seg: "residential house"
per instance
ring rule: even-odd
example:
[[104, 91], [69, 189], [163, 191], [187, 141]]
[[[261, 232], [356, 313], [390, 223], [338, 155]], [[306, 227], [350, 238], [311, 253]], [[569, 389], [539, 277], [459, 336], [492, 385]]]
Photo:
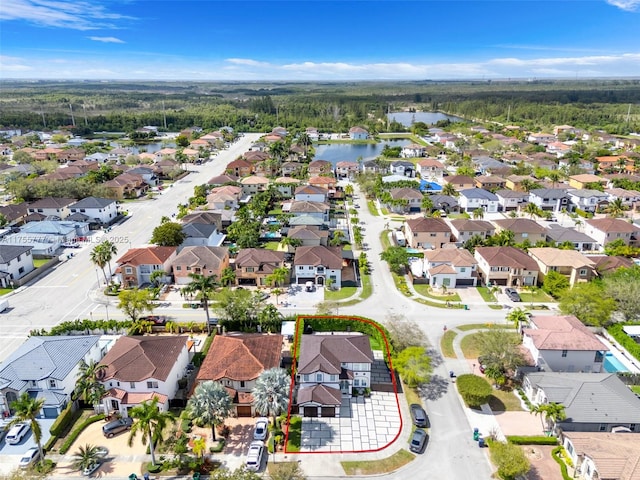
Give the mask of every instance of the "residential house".
[[121, 257], [116, 262], [117, 267], [115, 271], [116, 277], [122, 288], [139, 288], [146, 284], [153, 284], [151, 276], [154, 272], [165, 272], [158, 280], [163, 283], [168, 283], [172, 280], [170, 274], [172, 261], [176, 258], [177, 248], [173, 246], [150, 246], [130, 249]]
[[420, 191], [412, 188], [402, 187], [391, 189], [389, 192], [391, 198], [391, 202], [388, 206], [389, 209], [395, 213], [401, 213], [420, 212], [422, 203], [424, 196]]
[[436, 159], [432, 158], [429, 158], [418, 161], [416, 165], [416, 170], [422, 179], [441, 181], [443, 177], [445, 171], [445, 167], [441, 162]]
[[535, 245], [537, 242], [545, 240], [547, 231], [544, 227], [532, 219], [522, 218], [508, 218], [510, 219], [497, 220], [493, 221], [497, 228], [497, 233], [504, 231], [511, 231], [514, 235], [513, 239], [516, 244], [520, 244], [528, 241], [530, 245]]
[[349, 138], [352, 140], [367, 140], [369, 137], [369, 133], [365, 128], [356, 126], [355, 127], [351, 127], [349, 130]]
[[478, 236], [483, 239], [487, 239], [495, 234], [495, 226], [490, 222], [481, 220], [469, 219], [455, 219], [448, 222], [450, 223], [453, 236], [456, 242], [461, 244], [469, 240], [474, 236]]
[[415, 177], [416, 173], [416, 167], [414, 163], [407, 161], [395, 161], [391, 162], [389, 170], [391, 174], [393, 174], [411, 178]]
[[108, 225], [115, 220], [118, 215], [117, 206], [117, 202], [112, 199], [93, 197], [87, 197], [72, 204], [68, 207], [70, 214], [79, 213], [88, 217], [88, 223], [98, 225]]
[[335, 173], [338, 179], [347, 179], [352, 180], [359, 171], [359, 165], [357, 162], [349, 161], [341, 161], [336, 163]]
[[35, 269], [32, 254], [32, 247], [28, 246], [0, 244], [0, 288], [12, 288], [17, 285], [22, 285], [21, 281], [24, 277]]
[[522, 185], [524, 181], [529, 182], [537, 183], [538, 181], [537, 179], [529, 175], [510, 175], [505, 178], [505, 188], [515, 191], [522, 192], [525, 190]]
[[239, 202], [243, 194], [243, 188], [232, 185], [226, 185], [211, 189], [206, 198], [207, 200], [207, 207], [213, 210], [218, 210], [231, 209], [235, 210], [239, 207]]
[[477, 278], [477, 261], [469, 251], [465, 249], [444, 248], [435, 250], [425, 250], [424, 255], [424, 270], [429, 281], [429, 285], [433, 288], [453, 288], [464, 285], [471, 285], [476, 286]]
[[422, 145], [414, 144], [410, 144], [403, 147], [402, 148], [400, 155], [403, 158], [414, 158], [423, 157], [426, 153], [426, 147]]
[[546, 152], [557, 157], [557, 158], [561, 158], [570, 153], [572, 149], [571, 145], [561, 142], [551, 142], [546, 147]]
[[597, 190], [585, 189], [581, 189], [579, 190], [568, 190], [567, 193], [572, 207], [588, 212], [594, 213], [598, 209], [608, 205], [608, 194]]
[[287, 177], [298, 174], [302, 171], [303, 165], [302, 163], [291, 161], [282, 163], [280, 167], [280, 171], [282, 176]]
[[[78, 237], [76, 225], [85, 233], [79, 236], [84, 236], [88, 231], [88, 224], [75, 224], [72, 222], [63, 222], [44, 220], [37, 222], [31, 222], [26, 224], [21, 227], [18, 233], [12, 233], [1, 238], [0, 243], [4, 245], [32, 247], [31, 255], [39, 257], [49, 257], [54, 256], [63, 243], [72, 242]], [[28, 266], [29, 260], [25, 260]]]
[[[285, 267], [284, 263], [285, 253], [261, 248], [247, 248], [239, 250], [234, 263], [235, 269], [236, 285], [247, 285], [268, 286], [267, 277], [272, 274], [277, 269]], [[285, 284], [290, 282], [286, 279]]]
[[322, 202], [301, 201], [293, 200], [290, 205], [288, 212], [295, 216], [305, 215], [314, 217], [325, 222], [329, 222], [330, 205], [326, 203]]
[[251, 175], [240, 180], [243, 195], [254, 195], [260, 192], [263, 192], [267, 190], [269, 185], [269, 181], [267, 178], [255, 175]]
[[509, 211], [519, 211], [521, 207], [529, 201], [529, 194], [525, 192], [505, 189], [494, 192], [498, 199], [499, 210], [504, 212]]
[[609, 350], [606, 345], [601, 342], [595, 334], [573, 315], [558, 316], [544, 315], [537, 315], [530, 317], [527, 326], [521, 329], [523, 340], [523, 345], [530, 353], [536, 367], [540, 370], [558, 372], [591, 372], [598, 373], [602, 372], [605, 355]]
[[566, 418], [557, 422], [556, 427], [565, 432], [610, 432], [616, 427], [636, 428], [640, 421], [640, 399], [613, 373], [533, 372], [525, 375], [523, 382], [523, 388], [527, 396], [534, 405], [557, 403], [563, 405]]
[[372, 160], [366, 161], [362, 163], [362, 171], [367, 172], [385, 174], [389, 171], [387, 162], [382, 162], [376, 159]]
[[605, 192], [607, 194], [609, 203], [619, 199], [624, 207], [631, 210], [635, 209], [636, 205], [640, 204], [640, 192], [633, 190], [626, 190], [622, 188], [612, 188], [610, 189], [606, 189]]
[[176, 284], [181, 285], [189, 284], [192, 280], [189, 274], [193, 273], [206, 276], [210, 276], [214, 275], [221, 279], [222, 271], [229, 266], [229, 253], [228, 248], [224, 247], [198, 246], [188, 246], [181, 249], [175, 258], [171, 261], [172, 271]]
[[218, 231], [216, 224], [191, 222], [183, 225], [182, 231], [185, 235], [185, 238], [180, 247], [181, 249], [188, 246], [204, 246], [217, 247], [221, 246], [226, 236], [226, 235]]
[[279, 177], [274, 180], [274, 184], [275, 188], [280, 194], [284, 198], [293, 198], [295, 189], [301, 183], [300, 180], [290, 177], [284, 177]]
[[14, 226], [22, 224], [24, 220], [28, 213], [28, 202], [21, 202], [16, 204], [9, 204], [4, 206], [0, 206], [0, 215], [3, 215], [7, 222], [7, 226]]
[[27, 393], [29, 397], [44, 401], [42, 409], [36, 416], [40, 418], [56, 418], [71, 400], [76, 386], [81, 361], [98, 361], [102, 357], [104, 344], [100, 342], [100, 336], [84, 335], [80, 336], [31, 336], [5, 359], [0, 367], [0, 411], [16, 413], [11, 406], [23, 393]]
[[601, 275], [614, 272], [619, 268], [630, 268], [634, 266], [634, 262], [632, 259], [620, 256], [596, 255], [588, 255], [587, 258], [593, 262], [596, 272]]
[[222, 231], [222, 216], [219, 212], [205, 211], [197, 211], [193, 213], [186, 215], [182, 217], [181, 222], [186, 225], [191, 223], [200, 224], [207, 224], [214, 225], [218, 231]]
[[498, 210], [498, 197], [494, 194], [486, 190], [479, 188], [473, 188], [460, 191], [459, 202], [462, 211], [471, 212], [481, 208], [484, 212], [491, 213], [496, 213]]
[[332, 173], [333, 165], [330, 161], [317, 159], [309, 163], [308, 168], [308, 175], [313, 176], [328, 175]]
[[558, 125], [560, 126], [555, 126], [553, 130], [554, 135], [566, 134], [575, 135], [579, 133], [579, 129], [569, 125]]
[[534, 189], [529, 192], [529, 202], [534, 204], [543, 210], [548, 211], [559, 212], [563, 209], [569, 209], [569, 197], [566, 189], [550, 188], [541, 188], [539, 189]]
[[[565, 450], [575, 469], [575, 478], [587, 480], [611, 479], [626, 480], [634, 480], [640, 477], [640, 443], [635, 435], [622, 435], [618, 433], [598, 432], [562, 432], [561, 439]], [[637, 432], [635, 428], [632, 432]]]
[[434, 209], [442, 210], [447, 213], [455, 212], [459, 212], [459, 205], [458, 201], [455, 197], [447, 195], [439, 195], [430, 195], [431, 200], [433, 204]]
[[304, 130], [306, 134], [312, 142], [314, 141], [318, 141], [320, 138], [320, 134], [317, 128], [313, 127], [308, 127]]
[[589, 281], [596, 275], [595, 266], [589, 259], [578, 251], [570, 250], [563, 250], [556, 248], [547, 247], [543, 248], [528, 248], [528, 254], [537, 262], [539, 269], [539, 275], [538, 282], [543, 283], [545, 277], [550, 271], [554, 271], [566, 277], [569, 282], [570, 286]]
[[64, 220], [70, 213], [69, 207], [76, 202], [76, 199], [68, 198], [61, 198], [47, 197], [36, 201], [28, 205], [27, 210], [27, 214], [39, 213], [51, 219]]
[[614, 218], [600, 218], [598, 219], [589, 219], [584, 222], [585, 233], [596, 241], [598, 249], [603, 249], [609, 243], [621, 239], [627, 245], [635, 246], [638, 241], [640, 230], [636, 225], [625, 220]]
[[557, 224], [552, 223], [547, 227], [546, 240], [555, 242], [558, 246], [568, 242], [572, 244], [574, 249], [578, 251], [589, 251], [596, 250], [596, 241], [592, 238], [584, 233], [578, 231], [573, 228], [563, 227]]
[[342, 275], [343, 263], [342, 247], [338, 246], [333, 247], [332, 246], [302, 246], [296, 248], [293, 264], [294, 266], [295, 283], [299, 284], [303, 284], [310, 281], [317, 285], [326, 285], [329, 279], [333, 287], [341, 288], [342, 284]]
[[497, 190], [505, 188], [506, 184], [506, 180], [504, 178], [494, 175], [481, 175], [474, 178], [475, 187], [486, 190], [491, 191]]
[[126, 172], [119, 175], [110, 181], [104, 182], [103, 186], [109, 190], [114, 198], [118, 199], [137, 198], [144, 194], [148, 189], [148, 185], [140, 175], [137, 175]]
[[472, 161], [475, 169], [483, 175], [494, 174], [506, 174], [511, 172], [511, 167], [508, 165], [492, 157], [485, 155], [481, 155], [477, 156], [472, 156]]
[[266, 415], [270, 412], [257, 412], [253, 404], [254, 400], [251, 392], [255, 386], [257, 379], [262, 372], [270, 369], [280, 367], [283, 339], [281, 335], [256, 333], [250, 334], [232, 334], [215, 335], [210, 350], [216, 355], [206, 355], [195, 380], [197, 384], [208, 381], [215, 381], [221, 384], [228, 392], [232, 400], [236, 417], [249, 417], [261, 414]]
[[242, 158], [237, 158], [239, 159], [234, 160], [227, 165], [225, 172], [239, 178], [244, 177], [250, 175], [254, 172], [254, 164]]
[[629, 173], [635, 172], [635, 168], [634, 159], [629, 156], [621, 155], [614, 155], [610, 156], [600, 156], [595, 158], [597, 165], [597, 170], [600, 172], [619, 172], [623, 171]]
[[478, 262], [478, 268], [480, 277], [485, 284], [501, 285], [510, 287], [535, 286], [537, 281], [539, 270], [536, 262], [523, 251], [517, 248], [509, 246], [500, 246], [496, 247], [476, 247], [474, 256]]
[[[95, 153], [85, 156], [83, 159], [87, 161], [96, 162], [100, 164], [104, 164], [109, 161], [109, 155], [106, 153], [99, 152], [95, 152]], [[139, 158], [143, 158], [142, 154]]]
[[607, 183], [607, 179], [596, 175], [590, 174], [578, 174], [580, 175], [569, 176], [569, 186], [576, 189], [587, 189], [592, 184], [599, 184], [606, 188]]
[[143, 180], [146, 184], [153, 187], [158, 185], [159, 181], [156, 171], [152, 167], [144, 166], [136, 166], [126, 171], [126, 173], [134, 175], [139, 175]]
[[235, 183], [238, 181], [238, 177], [234, 175], [227, 174], [223, 174], [218, 176], [215, 176], [208, 180], [207, 184], [216, 187]]
[[374, 359], [368, 336], [363, 334], [349, 334], [342, 332], [332, 332], [302, 336], [296, 372], [297, 392], [297, 404], [304, 417], [339, 417], [342, 398], [351, 396], [352, 390], [370, 388], [372, 380], [371, 371]]
[[556, 136], [552, 134], [544, 133], [532, 133], [527, 136], [527, 141], [536, 144], [543, 145], [547, 145], [556, 141]]
[[308, 183], [310, 186], [314, 186], [328, 189], [331, 195], [336, 188], [337, 183], [336, 179], [330, 176], [316, 176], [309, 178]]
[[158, 400], [158, 408], [163, 411], [169, 411], [169, 401], [175, 398], [179, 389], [178, 381], [186, 376], [189, 359], [189, 340], [188, 336], [120, 336], [113, 346], [100, 362], [102, 368], [100, 380], [106, 391], [102, 401], [105, 412], [115, 412], [127, 418], [129, 409], [155, 398]]
[[443, 178], [443, 184], [452, 184], [457, 191], [472, 189], [476, 186], [473, 178], [465, 175], [455, 175], [451, 176], [447, 176]]
[[329, 191], [327, 188], [308, 185], [301, 185], [295, 189], [294, 194], [294, 199], [297, 201], [320, 202], [327, 202], [329, 193]]
[[421, 248], [426, 249], [441, 248], [447, 245], [451, 242], [451, 228], [442, 218], [431, 218], [415, 218], [407, 220], [404, 226], [404, 232], [408, 246], [412, 248]]
[[328, 229], [322, 229], [317, 226], [311, 225], [298, 225], [290, 228], [287, 233], [288, 238], [297, 240], [301, 242], [301, 246], [309, 246], [328, 245], [329, 232]]

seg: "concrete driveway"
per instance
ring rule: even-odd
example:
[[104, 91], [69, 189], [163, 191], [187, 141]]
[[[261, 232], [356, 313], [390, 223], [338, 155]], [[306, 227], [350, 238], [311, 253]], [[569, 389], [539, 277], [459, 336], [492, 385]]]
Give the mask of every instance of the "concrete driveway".
[[324, 286], [315, 286], [313, 292], [307, 292], [304, 284], [292, 284], [288, 289], [286, 295], [282, 296], [281, 302], [285, 308], [315, 308], [317, 304], [324, 301]]

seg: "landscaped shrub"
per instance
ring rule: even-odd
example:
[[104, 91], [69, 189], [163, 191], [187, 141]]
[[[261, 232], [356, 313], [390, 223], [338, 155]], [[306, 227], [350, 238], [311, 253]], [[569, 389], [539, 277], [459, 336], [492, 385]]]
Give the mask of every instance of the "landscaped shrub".
[[535, 408], [534, 406], [528, 398], [522, 388], [518, 387], [517, 390], [518, 394], [523, 401], [527, 407], [529, 411], [531, 411]]
[[552, 456], [555, 461], [560, 465], [561, 473], [564, 480], [572, 480], [572, 477], [568, 475], [567, 467], [565, 463], [562, 458], [562, 453], [563, 447], [559, 446], [552, 450]]
[[511, 480], [520, 477], [529, 471], [530, 467], [530, 462], [526, 457], [523, 450], [518, 446], [514, 444], [495, 441], [490, 441], [489, 446], [491, 459], [497, 468], [497, 472], [500, 478], [504, 480]]
[[506, 436], [507, 440], [511, 443], [518, 445], [557, 445], [558, 441], [557, 437], [539, 436]]
[[59, 453], [64, 455], [66, 453], [82, 431], [90, 425], [105, 418], [105, 414], [100, 414], [88, 418], [83, 422], [78, 425], [72, 430], [63, 443], [60, 448]]
[[163, 464], [161, 463], [154, 465], [150, 462], [146, 465], [146, 470], [150, 473], [154, 474], [158, 473], [162, 470]]
[[478, 407], [481, 405], [486, 403], [493, 392], [491, 385], [483, 378], [472, 374], [467, 374], [457, 377], [456, 383], [459, 392], [468, 407]]
[[624, 332], [623, 327], [627, 324], [621, 323], [616, 323], [607, 327], [608, 333], [623, 347], [634, 357], [638, 360], [640, 360], [640, 344], [636, 343], [633, 339]]
[[61, 412], [54, 422], [50, 428], [50, 432], [52, 436], [60, 437], [69, 426], [80, 417], [82, 411], [73, 411], [73, 403], [69, 403], [65, 409]]

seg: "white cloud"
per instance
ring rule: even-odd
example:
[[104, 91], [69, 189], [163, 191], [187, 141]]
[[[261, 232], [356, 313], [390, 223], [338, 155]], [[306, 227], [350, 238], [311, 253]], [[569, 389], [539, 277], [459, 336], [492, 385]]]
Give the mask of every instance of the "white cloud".
[[106, 37], [90, 36], [89, 39], [95, 41], [106, 43], [117, 43], [121, 44], [125, 43], [124, 41], [118, 38], [114, 37]]
[[0, 2], [0, 20], [8, 21], [13, 20], [19, 20], [42, 26], [74, 29], [75, 30], [88, 30], [104, 28], [118, 28], [116, 20], [132, 19], [125, 16], [109, 12], [103, 6], [84, 1], [70, 3], [62, 1], [32, 0], [14, 0]]
[[262, 62], [250, 59], [234, 58], [230, 58], [225, 60], [225, 61], [234, 65], [255, 66], [263, 66], [267, 67], [271, 65], [267, 62]]
[[619, 8], [623, 10], [632, 12], [637, 10], [640, 5], [640, 0], [606, 0], [608, 4], [612, 5]]

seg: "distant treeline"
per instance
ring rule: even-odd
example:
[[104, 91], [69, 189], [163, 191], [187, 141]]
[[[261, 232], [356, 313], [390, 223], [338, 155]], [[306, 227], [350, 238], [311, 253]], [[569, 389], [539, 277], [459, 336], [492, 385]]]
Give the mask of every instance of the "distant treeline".
[[345, 131], [353, 125], [362, 125], [375, 132], [387, 130], [385, 112], [403, 109], [442, 111], [478, 121], [519, 124], [533, 130], [547, 128], [552, 125], [567, 124], [583, 128], [600, 128], [612, 133], [624, 134], [640, 128], [640, 81], [636, 80], [595, 81], [480, 82], [406, 82], [233, 84], [178, 82], [160, 83], [102, 82], [1, 82], [3, 95], [0, 101], [0, 128], [53, 129], [75, 124], [82, 133], [92, 131], [132, 131], [142, 126], [154, 125], [172, 132], [196, 125], [211, 130], [227, 125], [241, 131], [266, 132], [279, 125], [294, 131], [314, 126], [322, 130]]

